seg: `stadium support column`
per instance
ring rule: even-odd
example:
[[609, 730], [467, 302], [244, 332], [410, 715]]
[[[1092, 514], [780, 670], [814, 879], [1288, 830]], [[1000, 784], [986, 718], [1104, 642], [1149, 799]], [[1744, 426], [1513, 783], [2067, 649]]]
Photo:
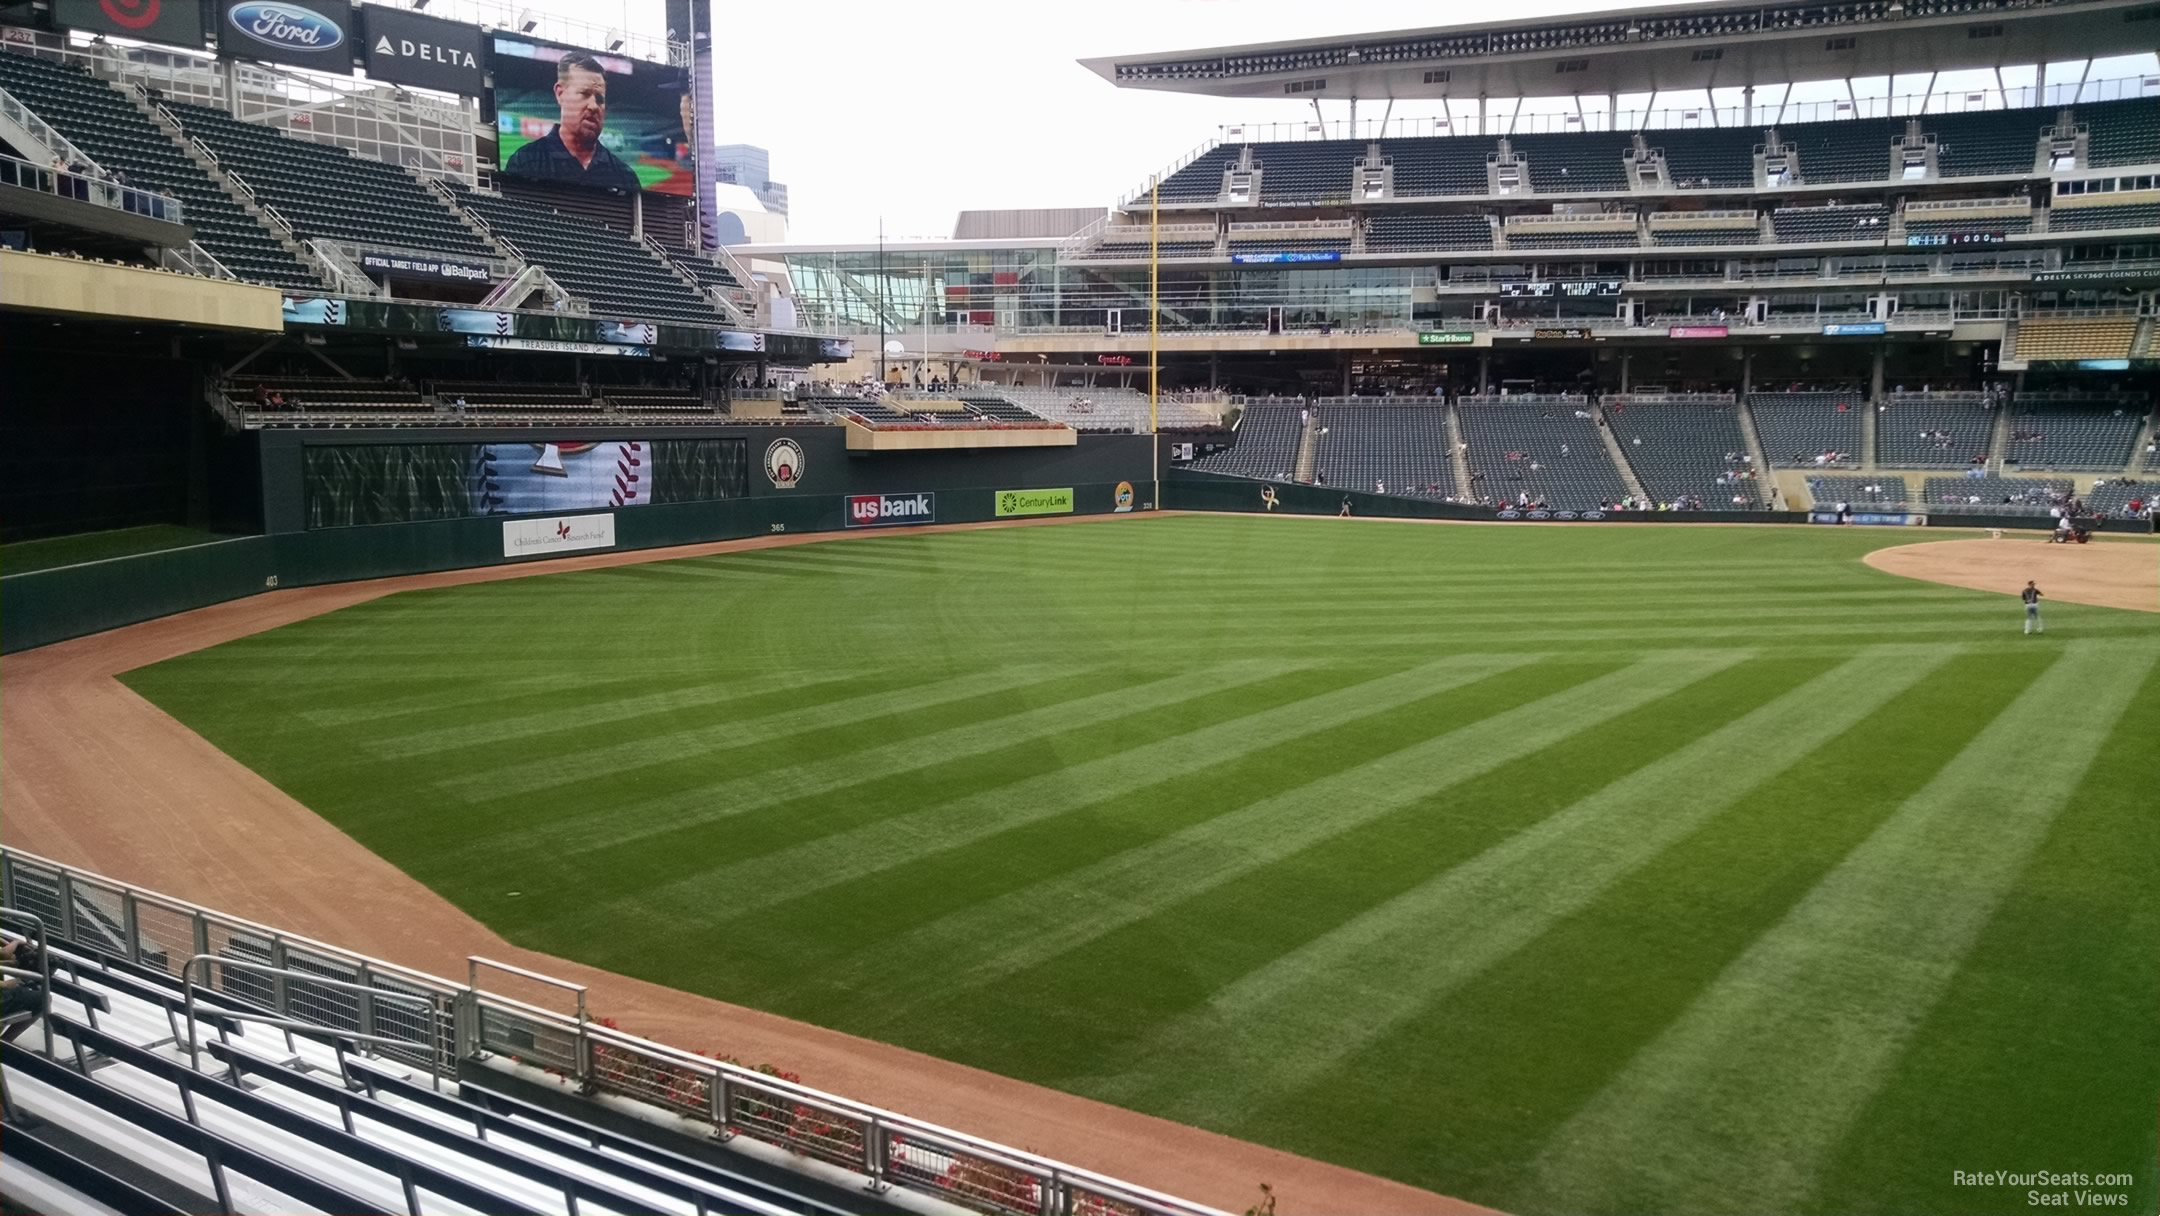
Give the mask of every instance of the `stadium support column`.
[[1886, 353], [1886, 344], [1878, 343], [1873, 346], [1871, 366], [1869, 399], [1872, 404], [1880, 404], [1883, 398], [1884, 392]]
[[1480, 352], [1478, 368], [1479, 386], [1478, 392], [1480, 396], [1489, 395], [1490, 373], [1490, 350]]
[[1631, 367], [1632, 355], [1630, 351], [1622, 350], [1620, 358], [1620, 370], [1619, 391], [1624, 394], [1629, 391], [1631, 380]]
[[1752, 391], [1752, 371], [1755, 352], [1750, 348], [1744, 348], [1742, 362], [1741, 399], [1744, 401]]
[[1755, 120], [1754, 87], [1751, 83], [1743, 87], [1744, 126], [1753, 127]]

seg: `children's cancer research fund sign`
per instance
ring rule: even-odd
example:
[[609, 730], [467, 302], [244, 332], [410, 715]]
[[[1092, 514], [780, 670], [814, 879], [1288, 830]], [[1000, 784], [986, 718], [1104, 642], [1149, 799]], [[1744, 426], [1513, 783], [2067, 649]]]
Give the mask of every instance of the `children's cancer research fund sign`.
[[549, 556], [575, 551], [613, 548], [616, 544], [615, 520], [613, 514], [603, 514], [506, 521], [503, 525], [504, 556], [510, 558]]

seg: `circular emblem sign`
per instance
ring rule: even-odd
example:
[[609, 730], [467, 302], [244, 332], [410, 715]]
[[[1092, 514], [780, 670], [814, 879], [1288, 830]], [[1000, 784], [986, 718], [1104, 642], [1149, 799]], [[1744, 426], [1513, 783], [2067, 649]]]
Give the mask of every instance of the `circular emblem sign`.
[[803, 450], [793, 439], [783, 437], [773, 441], [766, 450], [764, 457], [765, 474], [776, 489], [791, 489], [797, 486], [803, 473], [805, 461]]

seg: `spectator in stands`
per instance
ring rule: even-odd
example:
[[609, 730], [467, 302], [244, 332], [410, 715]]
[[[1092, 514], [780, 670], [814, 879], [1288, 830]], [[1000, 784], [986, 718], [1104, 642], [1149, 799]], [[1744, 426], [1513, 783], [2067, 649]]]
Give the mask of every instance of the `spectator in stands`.
[[[44, 1007], [44, 990], [40, 981], [8, 974], [0, 980], [0, 1017], [11, 1017], [19, 1013], [36, 1012]], [[0, 946], [0, 962], [11, 968], [34, 970], [41, 966], [36, 948], [25, 940], [17, 939]], [[4, 1035], [11, 1042], [29, 1023], [9, 1027]]]
[[554, 94], [560, 109], [559, 123], [549, 134], [518, 149], [504, 166], [504, 173], [527, 178], [633, 192], [640, 188], [635, 174], [601, 143], [608, 103], [606, 74], [600, 63], [590, 55], [574, 52], [559, 60]]

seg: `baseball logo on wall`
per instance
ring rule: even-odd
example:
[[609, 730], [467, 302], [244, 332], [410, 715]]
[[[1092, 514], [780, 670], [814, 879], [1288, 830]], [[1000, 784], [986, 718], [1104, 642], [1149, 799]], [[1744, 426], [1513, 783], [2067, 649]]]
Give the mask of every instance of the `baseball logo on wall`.
[[1128, 481], [1121, 481], [1115, 486], [1114, 499], [1114, 512], [1119, 513], [1127, 513], [1133, 510], [1135, 496], [1134, 486]]
[[803, 450], [794, 439], [783, 437], [773, 441], [766, 450], [764, 458], [765, 473], [776, 489], [792, 489], [798, 485], [804, 471], [805, 461]]

